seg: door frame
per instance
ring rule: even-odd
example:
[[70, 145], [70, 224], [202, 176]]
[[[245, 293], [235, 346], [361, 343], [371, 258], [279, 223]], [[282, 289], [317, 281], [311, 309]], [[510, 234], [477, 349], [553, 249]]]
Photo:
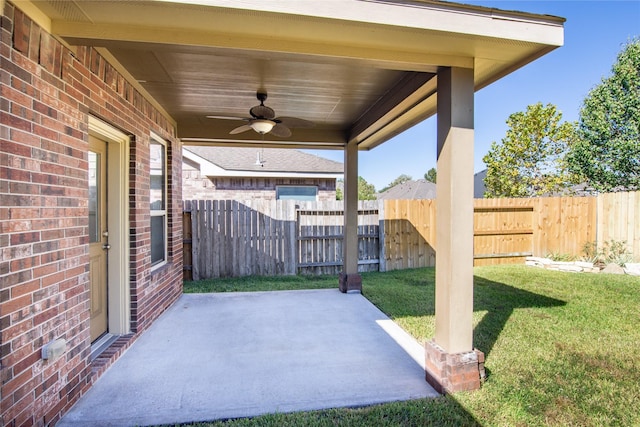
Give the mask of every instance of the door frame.
[[129, 210], [128, 199], [129, 177], [128, 170], [130, 137], [123, 132], [95, 117], [89, 116], [88, 122], [89, 134], [107, 143], [107, 228], [109, 232], [108, 240], [111, 247], [108, 256], [108, 271], [107, 300], [109, 310], [108, 323], [108, 333], [115, 335], [122, 335], [130, 332], [130, 323], [131, 309], [129, 287], [129, 260], [130, 256], [129, 243]]

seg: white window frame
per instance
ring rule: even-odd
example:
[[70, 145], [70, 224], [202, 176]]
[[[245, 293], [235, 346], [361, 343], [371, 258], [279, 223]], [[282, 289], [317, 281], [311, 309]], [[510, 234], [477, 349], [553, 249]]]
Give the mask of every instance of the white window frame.
[[[167, 264], [168, 260], [168, 211], [167, 207], [168, 203], [168, 188], [167, 184], [168, 180], [167, 149], [167, 142], [156, 134], [152, 133], [150, 140], [150, 152], [151, 150], [151, 145], [156, 144], [160, 145], [163, 150], [163, 173], [164, 171], [163, 190], [163, 209], [152, 209], [150, 204], [150, 223], [153, 217], [164, 217], [163, 225], [164, 241], [164, 252], [162, 261], [158, 261], [155, 265], [152, 260], [151, 272]], [[149, 193], [151, 199], [151, 177], [153, 174], [151, 167], [151, 155], [149, 161], [149, 177], [150, 175]], [[151, 224], [149, 225], [150, 235], [152, 232]], [[152, 252], [152, 247], [150, 247], [150, 257]], [[150, 236], [150, 246], [152, 240]]]
[[[314, 188], [315, 190], [315, 197], [314, 201], [317, 201], [318, 199], [319, 190], [317, 185], [277, 185], [276, 188], [276, 200], [284, 200], [280, 198], [280, 189], [285, 188], [293, 188], [291, 187], [300, 188]], [[306, 201], [305, 199], [287, 199], [290, 200], [295, 200]]]

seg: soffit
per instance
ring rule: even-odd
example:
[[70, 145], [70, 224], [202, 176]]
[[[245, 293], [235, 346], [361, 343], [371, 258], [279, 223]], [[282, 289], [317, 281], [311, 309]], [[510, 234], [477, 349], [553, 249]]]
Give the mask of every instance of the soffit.
[[[435, 74], [440, 66], [474, 67], [477, 90], [562, 44], [562, 19], [558, 18], [429, 1], [363, 1], [353, 0], [318, 2], [304, 1], [192, 1], [188, 4], [160, 1], [91, 1], [45, 0], [32, 2], [50, 17], [51, 32], [72, 45], [88, 45], [100, 48], [111, 61], [119, 63], [164, 109], [177, 123], [178, 135], [187, 142], [245, 145], [270, 143], [275, 146], [342, 148], [346, 142], [358, 142], [360, 149], [370, 149], [435, 113], [437, 84]], [[229, 136], [229, 131], [243, 123], [232, 120], [206, 119], [206, 115], [227, 116], [248, 116], [248, 109], [259, 103], [254, 95], [259, 88], [265, 88], [269, 95], [265, 104], [273, 108], [278, 116], [293, 116], [312, 121], [317, 125], [310, 129], [293, 129], [292, 137], [284, 139], [266, 135], [264, 143], [261, 136], [251, 131]]]

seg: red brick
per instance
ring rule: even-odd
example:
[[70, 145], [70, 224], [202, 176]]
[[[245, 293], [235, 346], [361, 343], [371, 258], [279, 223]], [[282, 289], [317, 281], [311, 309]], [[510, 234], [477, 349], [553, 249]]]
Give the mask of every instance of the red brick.
[[69, 403], [66, 396], [63, 396], [58, 403], [47, 411], [43, 419], [45, 425], [54, 425], [60, 419], [60, 415], [64, 408]]
[[31, 393], [24, 396], [21, 400], [17, 401], [5, 415], [7, 418], [24, 423], [31, 415], [32, 411], [27, 408], [32, 405], [35, 399], [34, 393]]
[[9, 210], [9, 214], [11, 219], [31, 219], [39, 217], [40, 211], [38, 208], [28, 207], [14, 207]]
[[35, 128], [31, 121], [15, 115], [9, 114], [3, 114], [3, 118], [2, 123], [10, 127], [19, 129], [25, 131], [30, 131]]
[[16, 103], [24, 107], [30, 108], [32, 101], [32, 97], [17, 89], [7, 85], [2, 85], [1, 92], [4, 97], [9, 101], [13, 103]]
[[58, 273], [47, 276], [42, 278], [41, 282], [41, 286], [44, 288], [49, 286], [53, 284], [59, 283], [60, 281], [64, 280], [65, 274], [64, 276], [64, 272], [58, 272]]
[[37, 98], [39, 95], [39, 91], [31, 84], [32, 80], [32, 76], [29, 71], [21, 68], [16, 65], [18, 64], [8, 64], [6, 60], [3, 65], [11, 66], [13, 67], [6, 70], [16, 74], [11, 77], [11, 87], [25, 94], [32, 98]]
[[31, 295], [23, 295], [0, 304], [0, 310], [3, 314], [7, 314], [11, 313], [31, 304], [32, 300]]
[[[15, 349], [3, 358], [2, 363], [6, 366], [12, 366], [16, 363], [25, 358], [30, 354], [31, 354], [33, 350], [31, 345], [27, 343], [19, 348]], [[14, 369], [14, 370], [14, 374], [20, 373]]]
[[15, 420], [16, 420], [16, 425], [22, 427], [30, 427], [36, 424], [34, 420], [34, 416], [29, 410], [25, 409], [25, 411], [17, 416]]
[[[18, 284], [10, 289], [12, 298], [16, 298], [31, 293], [40, 288], [40, 280], [31, 280], [33, 281], [23, 282]], [[25, 302], [28, 297], [29, 301], [31, 297], [27, 295], [25, 298]]]
[[23, 233], [17, 233], [11, 235], [11, 245], [16, 245], [28, 243], [32, 243], [40, 240], [40, 232], [25, 232]]
[[60, 250], [61, 251], [51, 252], [40, 255], [40, 263], [42, 264], [46, 264], [57, 261], [63, 258], [64, 254], [64, 251]]
[[20, 10], [15, 10], [14, 15], [14, 25], [13, 48], [17, 50], [22, 53], [28, 53], [29, 43], [30, 28], [32, 23]]
[[[12, 395], [13, 391], [20, 387], [32, 377], [32, 372], [28, 371], [24, 371], [19, 375], [14, 376], [11, 380], [2, 385], [2, 393], [3, 397], [5, 396]], [[5, 403], [3, 398], [2, 403]]]
[[40, 39], [40, 46], [39, 53], [40, 53], [38, 61], [47, 71], [52, 72], [54, 71], [54, 65], [56, 61], [55, 55], [56, 53], [55, 45], [56, 41], [48, 34], [43, 34]]
[[0, 224], [0, 232], [5, 233], [14, 233], [23, 231], [27, 231], [31, 230], [31, 221], [27, 220], [20, 221], [16, 220], [11, 221], [5, 221]]
[[[39, 360], [41, 359], [40, 351], [35, 351], [30, 354], [26, 357], [18, 362], [14, 364], [13, 368], [14, 372], [14, 376], [18, 374], [29, 368]], [[26, 384], [16, 391], [21, 398], [25, 394], [30, 390], [32, 390], [38, 382], [39, 382], [37, 378], [32, 378], [29, 383]]]
[[37, 326], [51, 319], [59, 314], [59, 310], [57, 306], [55, 306], [43, 312], [36, 315], [35, 315], [33, 320], [34, 326]]
[[[3, 179], [28, 182], [31, 178], [31, 174], [29, 171], [18, 169], [13, 169], [5, 167], [0, 167], [0, 179]], [[4, 202], [5, 206], [10, 206], [8, 202]], [[4, 196], [7, 198], [10, 196]]]
[[45, 238], [45, 233], [50, 232], [56, 232], [60, 225], [60, 219], [54, 218], [41, 218], [32, 220], [32, 226], [34, 230], [42, 230], [41, 235], [42, 240], [53, 240]]

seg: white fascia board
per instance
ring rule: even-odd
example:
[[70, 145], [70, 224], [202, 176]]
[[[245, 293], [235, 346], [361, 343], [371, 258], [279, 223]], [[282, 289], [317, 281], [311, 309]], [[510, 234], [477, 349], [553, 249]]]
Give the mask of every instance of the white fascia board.
[[220, 167], [183, 147], [183, 157], [188, 159], [200, 165], [200, 171], [203, 176], [212, 177], [249, 177], [272, 178], [310, 178], [333, 179], [342, 179], [343, 173], [321, 172], [286, 172], [258, 170], [258, 166], [255, 170], [227, 170]]
[[182, 157], [190, 160], [200, 165], [200, 173], [205, 176], [218, 178], [227, 177], [238, 178], [236, 177], [257, 178], [325, 178], [329, 179], [333, 178], [338, 179], [342, 178], [343, 174], [331, 172], [284, 172], [256, 170], [230, 170], [224, 169], [219, 166], [212, 163], [206, 159], [190, 151], [186, 148], [182, 148]]
[[[517, 11], [505, 11], [493, 8], [455, 3], [428, 1], [372, 1], [352, 0], [330, 1], [309, 1], [291, 0], [279, 1], [247, 0], [240, 2], [236, 0], [179, 0], [180, 3], [288, 14], [382, 25], [404, 27], [476, 36], [481, 36], [560, 46], [564, 43], [563, 18]], [[177, 0], [162, 0], [175, 2]]]
[[226, 170], [218, 166], [198, 155], [192, 152], [185, 148], [183, 148], [182, 153], [184, 158], [186, 158], [200, 165], [200, 171], [202, 175], [207, 176], [215, 176], [226, 173]]
[[223, 170], [223, 172], [202, 174], [211, 177], [235, 177], [262, 178], [293, 178], [300, 179], [305, 178], [336, 179], [341, 179], [344, 175], [340, 173], [322, 173], [300, 172], [288, 172], [266, 171], [234, 170]]

